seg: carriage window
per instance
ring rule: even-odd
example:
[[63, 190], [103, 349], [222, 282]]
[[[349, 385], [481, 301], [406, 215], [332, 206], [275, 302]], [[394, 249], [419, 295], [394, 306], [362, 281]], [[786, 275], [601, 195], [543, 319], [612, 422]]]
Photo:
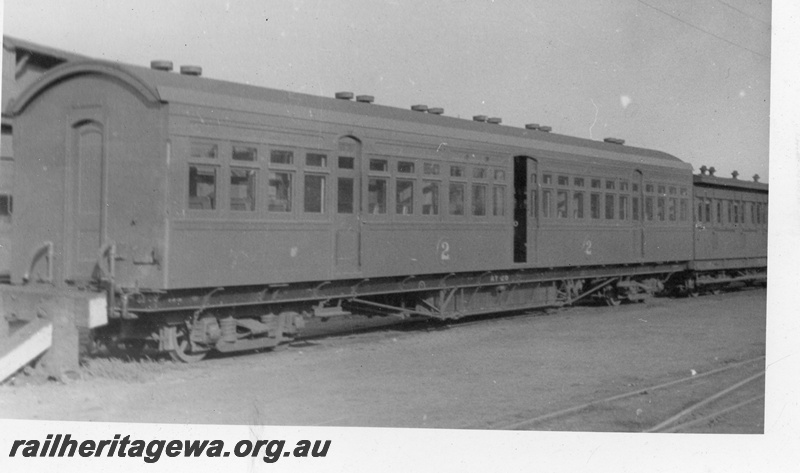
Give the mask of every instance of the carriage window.
[[308, 213], [323, 213], [325, 204], [325, 176], [310, 174], [305, 175], [304, 188], [304, 211]]
[[[722, 203], [720, 200], [716, 200], [716, 211], [717, 213], [716, 218], [716, 222], [721, 224], [722, 222], [722, 213], [723, 215], [722, 208]], [[682, 203], [683, 205], [683, 200]]]
[[242, 211], [255, 211], [255, 197], [256, 171], [251, 169], [243, 169], [231, 168], [230, 187], [230, 206], [231, 210]]
[[216, 159], [218, 155], [218, 148], [216, 144], [206, 143], [202, 143], [192, 142], [191, 145], [191, 149], [190, 154], [191, 158], [200, 159]]
[[452, 215], [464, 215], [465, 186], [463, 183], [450, 183], [449, 190], [449, 213]]
[[627, 212], [628, 206], [628, 195], [619, 195], [619, 220], [627, 220], [628, 218]]
[[354, 169], [354, 157], [342, 156], [341, 155], [338, 159], [338, 165], [339, 169]]
[[306, 156], [306, 166], [317, 167], [327, 167], [327, 157], [325, 154], [315, 153], [308, 153]]
[[659, 185], [658, 188], [658, 194], [663, 195], [667, 194], [666, 193], [666, 186], [662, 185]]
[[621, 180], [620, 183], [620, 190], [623, 191], [628, 191], [629, 189], [629, 182], [626, 180]]
[[710, 223], [711, 221], [711, 199], [706, 197], [705, 202], [705, 207], [704, 212], [705, 222]]
[[675, 198], [671, 198], [669, 199], [668, 208], [668, 217], [670, 221], [676, 221], [677, 219], [677, 199]]
[[481, 185], [475, 184], [472, 188], [472, 214], [476, 216], [486, 216], [486, 203], [487, 191], [485, 185]]
[[569, 178], [566, 176], [558, 176], [557, 179], [557, 184], [560, 186], [568, 186], [569, 184]]
[[465, 170], [463, 166], [450, 166], [450, 176], [453, 177], [464, 177], [465, 175]]
[[609, 190], [615, 190], [616, 183], [612, 180], [606, 180], [606, 189]]
[[[688, 203], [687, 199], [681, 199], [680, 202], [680, 221], [686, 221], [688, 217]], [[721, 217], [718, 217], [718, 220], [721, 221]]]
[[633, 183], [632, 186], [632, 192], [638, 193], [639, 191], [639, 184], [635, 183]]
[[283, 172], [274, 172], [269, 180], [268, 191], [268, 211], [275, 212], [291, 212], [292, 194], [292, 174]]
[[388, 172], [388, 161], [379, 159], [369, 159], [369, 170], [372, 171]]
[[422, 194], [422, 215], [439, 215], [439, 183], [435, 181], [423, 181]]
[[599, 189], [602, 188], [602, 181], [599, 179], [591, 179], [591, 188], [595, 188]]
[[565, 190], [558, 190], [556, 198], [556, 218], [568, 218], [568, 192]]
[[727, 210], [726, 215], [727, 213], [727, 223], [729, 224], [734, 223], [733, 219], [732, 210], [732, 206], [730, 201], [726, 200], [724, 204]]
[[293, 164], [293, 151], [279, 150], [272, 150], [270, 154], [270, 163], [275, 164]]
[[495, 170], [494, 173], [494, 179], [497, 180], [504, 181], [505, 179], [505, 171], [503, 170]]
[[632, 220], [637, 221], [641, 220], [640, 219], [640, 210], [639, 205], [640, 201], [639, 197], [633, 196], [631, 200], [632, 204], [632, 210], [631, 214], [632, 216]]
[[493, 186], [493, 216], [505, 216], [505, 186]]
[[440, 171], [440, 165], [437, 163], [424, 163], [423, 166], [423, 174], [428, 175], [439, 175]]
[[354, 211], [354, 178], [339, 177], [337, 183], [337, 212], [341, 214], [352, 214]]
[[646, 184], [645, 187], [645, 192], [649, 193], [653, 193], [654, 192], [654, 188], [653, 184]]
[[645, 221], [654, 221], [654, 206], [653, 197], [647, 196], [644, 203]]
[[415, 169], [414, 163], [413, 162], [403, 161], [398, 161], [397, 166], [397, 172], [400, 173], [404, 173], [413, 174]]
[[409, 215], [413, 214], [414, 181], [398, 179], [396, 183], [396, 213], [400, 215]]
[[612, 194], [605, 194], [605, 219], [612, 220], [614, 219], [615, 201], [615, 196]]
[[665, 198], [661, 197], [660, 196], [657, 200], [657, 215], [658, 221], [664, 221], [666, 217], [666, 205]]
[[253, 147], [241, 146], [233, 146], [232, 155], [232, 160], [245, 161], [249, 161], [253, 162], [257, 161], [257, 149]]
[[387, 180], [385, 179], [370, 178], [368, 184], [368, 213], [373, 214], [386, 214], [387, 198]]
[[673, 186], [670, 186], [669, 189], [669, 194], [672, 195], [676, 195], [677, 193], [677, 188]]
[[478, 167], [473, 169], [473, 178], [478, 179], [485, 179], [486, 177], [486, 168], [482, 168]]
[[216, 208], [216, 168], [211, 166], [193, 165], [189, 167], [189, 209], [212, 210]]
[[542, 184], [549, 185], [553, 184], [552, 183], [552, 175], [550, 174], [543, 174]]
[[585, 186], [585, 182], [584, 178], [580, 177], [575, 177], [573, 180], [573, 185], [576, 187], [583, 187]]
[[592, 219], [600, 219], [601, 213], [600, 206], [601, 208], [600, 199], [600, 194], [592, 193], [590, 196], [590, 215]]
[[5, 222], [7, 223], [11, 221], [11, 217], [13, 210], [13, 196], [5, 194], [0, 194], [0, 222]]
[[584, 218], [584, 192], [573, 192], [573, 206], [572, 204], [573, 211], [573, 218], [580, 219]]
[[552, 196], [552, 191], [548, 190], [542, 190], [542, 218], [548, 218], [551, 216]]

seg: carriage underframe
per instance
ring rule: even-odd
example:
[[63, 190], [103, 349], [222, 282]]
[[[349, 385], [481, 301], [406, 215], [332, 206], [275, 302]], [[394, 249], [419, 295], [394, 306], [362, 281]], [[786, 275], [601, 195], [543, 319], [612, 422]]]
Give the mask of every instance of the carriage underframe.
[[587, 300], [603, 301], [609, 305], [642, 301], [659, 293], [696, 295], [703, 291], [716, 291], [732, 283], [756, 284], [766, 280], [766, 267], [711, 270], [701, 272], [689, 271], [686, 261], [662, 264], [620, 265], [615, 266], [530, 269], [421, 275], [385, 278], [341, 280], [261, 286], [229, 287], [151, 292], [114, 289], [115, 304], [109, 308], [109, 325], [96, 331], [95, 338], [109, 347], [124, 349], [128, 355], [132, 350], [148, 348], [168, 353], [175, 359], [186, 362], [198, 361], [211, 351], [231, 352], [274, 348], [297, 337], [309, 318], [325, 319], [347, 315], [419, 317], [443, 320], [450, 320], [493, 313], [563, 307]]

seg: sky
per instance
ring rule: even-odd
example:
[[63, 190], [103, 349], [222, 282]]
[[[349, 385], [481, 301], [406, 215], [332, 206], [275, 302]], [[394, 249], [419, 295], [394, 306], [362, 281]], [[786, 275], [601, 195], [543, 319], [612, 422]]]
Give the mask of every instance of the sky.
[[5, 0], [4, 34], [83, 55], [147, 66], [153, 58], [203, 66], [203, 76], [323, 96], [345, 91], [376, 96], [376, 103], [403, 108], [419, 103], [444, 108], [447, 115], [468, 119], [477, 114], [501, 117], [505, 126], [520, 127], [529, 122], [552, 126], [553, 132], [598, 140], [608, 137], [624, 138], [628, 145], [657, 149], [673, 154], [696, 167], [713, 165], [723, 177], [737, 169], [741, 179], [768, 178], [771, 5], [769, 0], [572, 0], [568, 2], [481, 0], [344, 0], [336, 1], [308, 0], [278, 1], [256, 0]]

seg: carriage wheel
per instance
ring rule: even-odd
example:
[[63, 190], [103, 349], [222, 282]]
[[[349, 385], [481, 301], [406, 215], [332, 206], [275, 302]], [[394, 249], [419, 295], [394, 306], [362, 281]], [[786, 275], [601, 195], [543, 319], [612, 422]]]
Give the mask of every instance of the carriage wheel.
[[603, 295], [603, 299], [608, 306], [615, 307], [620, 305], [622, 301], [619, 294], [616, 290], [611, 289], [605, 291]]
[[183, 328], [177, 328], [175, 335], [175, 349], [170, 351], [169, 353], [172, 359], [179, 362], [190, 363], [198, 362], [204, 358], [208, 352], [207, 350], [203, 351], [198, 351], [192, 352], [188, 331]]
[[607, 305], [613, 307], [619, 306], [621, 304], [621, 300], [618, 295], [614, 294], [607, 294], [604, 299]]

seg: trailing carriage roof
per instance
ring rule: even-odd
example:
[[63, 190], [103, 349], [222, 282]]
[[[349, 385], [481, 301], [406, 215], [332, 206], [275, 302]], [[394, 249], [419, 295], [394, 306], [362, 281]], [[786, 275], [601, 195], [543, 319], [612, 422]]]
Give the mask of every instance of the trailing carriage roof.
[[695, 186], [702, 187], [736, 189], [761, 192], [767, 193], [769, 187], [767, 183], [748, 181], [730, 178], [725, 178], [708, 175], [694, 175], [693, 178]]

